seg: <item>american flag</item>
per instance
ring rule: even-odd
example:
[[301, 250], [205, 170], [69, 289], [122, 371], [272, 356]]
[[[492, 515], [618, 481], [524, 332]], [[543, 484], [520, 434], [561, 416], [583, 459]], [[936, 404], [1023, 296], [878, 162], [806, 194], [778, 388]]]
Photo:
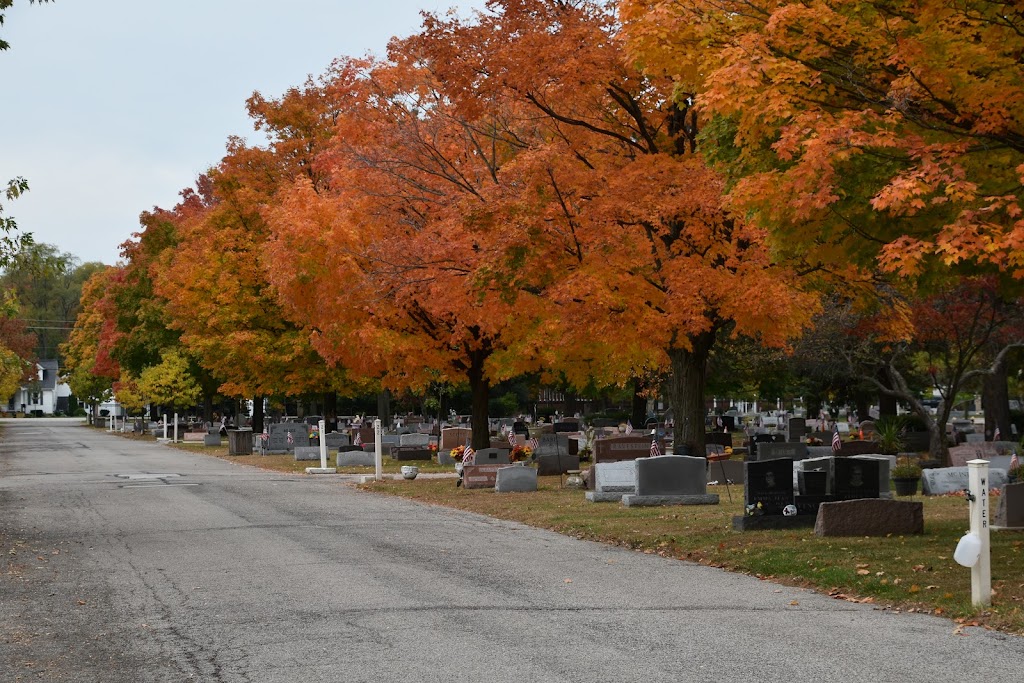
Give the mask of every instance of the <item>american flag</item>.
[[630, 435], [631, 434], [633, 430], [633, 425], [632, 427], [631, 421], [627, 421], [625, 429], [625, 433], [626, 435]]
[[290, 445], [294, 445], [294, 435], [292, 431], [287, 431], [286, 434], [287, 443]]
[[831, 448], [833, 452], [839, 452], [842, 447], [841, 437], [839, 432], [838, 425], [834, 425], [832, 439], [831, 444]]
[[357, 446], [361, 446], [362, 444], [361, 434], [362, 433], [357, 430], [353, 441], [353, 445]]
[[1001, 440], [1001, 432], [999, 426], [997, 425], [994, 432], [993, 437], [993, 441], [997, 441]]
[[475, 451], [467, 441], [464, 449], [462, 461], [464, 465], [473, 465], [475, 461]]
[[1014, 469], [1019, 467], [1019, 462], [1018, 457], [1016, 452], [1014, 452], [1009, 463], [1008, 469]]
[[650, 449], [650, 456], [653, 457], [661, 456], [661, 452], [656, 437], [653, 436]]
[[535, 438], [531, 438], [528, 442], [528, 446], [530, 447], [531, 451], [536, 452], [539, 448], [539, 441]]
[[511, 448], [515, 448], [518, 444], [515, 434], [510, 430], [507, 435], [508, 443], [509, 441]]

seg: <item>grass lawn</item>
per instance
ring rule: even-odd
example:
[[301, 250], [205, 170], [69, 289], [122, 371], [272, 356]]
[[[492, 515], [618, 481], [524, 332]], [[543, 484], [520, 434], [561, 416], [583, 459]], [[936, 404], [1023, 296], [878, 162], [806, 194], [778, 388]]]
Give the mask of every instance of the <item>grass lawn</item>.
[[[581, 491], [562, 489], [558, 477], [542, 477], [537, 494], [498, 494], [491, 490], [456, 488], [452, 479], [385, 480], [363, 486], [368, 490], [471, 511], [545, 528], [581, 539], [592, 540], [736, 571], [786, 584], [812, 588], [841, 599], [874, 604], [886, 609], [927, 612], [946, 616], [961, 624], [979, 625], [1024, 635], [1024, 532], [992, 532], [992, 607], [981, 611], [971, 605], [970, 570], [955, 563], [951, 557], [961, 535], [968, 530], [968, 504], [959, 496], [919, 496], [901, 499], [924, 502], [925, 534], [918, 536], [819, 538], [810, 530], [733, 532], [732, 517], [742, 513], [742, 486], [731, 486], [731, 503], [724, 486], [708, 486], [708, 492], [720, 494], [720, 505], [652, 508], [626, 508], [616, 503], [587, 503]], [[268, 469], [300, 473], [316, 462], [295, 462], [292, 456], [227, 456], [227, 447], [178, 446], [188, 450]], [[401, 464], [417, 464], [423, 472], [451, 472], [451, 468], [428, 462], [398, 462], [385, 458], [385, 472], [398, 474]], [[372, 468], [351, 468], [352, 473], [372, 473]], [[998, 504], [998, 496], [992, 496], [992, 508]]]

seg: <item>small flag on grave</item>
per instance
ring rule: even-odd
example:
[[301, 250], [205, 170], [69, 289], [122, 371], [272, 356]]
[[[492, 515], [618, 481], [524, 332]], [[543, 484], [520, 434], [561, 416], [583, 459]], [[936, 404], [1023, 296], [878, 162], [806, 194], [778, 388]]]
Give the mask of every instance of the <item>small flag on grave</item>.
[[294, 436], [292, 431], [287, 431], [286, 433], [286, 437], [288, 445], [293, 445], [294, 443]]
[[656, 436], [653, 435], [650, 450], [650, 457], [656, 457], [661, 456], [661, 452]]
[[831, 444], [831, 448], [833, 452], [839, 452], [842, 447], [842, 443], [838, 427], [838, 424], [834, 425], [832, 439]]
[[353, 441], [353, 445], [357, 446], [361, 446], [362, 444], [361, 434], [359, 430], [357, 428], [356, 434]]
[[507, 435], [508, 443], [509, 441], [511, 448], [515, 448], [518, 444], [515, 434], [510, 430]]
[[475, 451], [467, 441], [467, 443], [464, 448], [462, 461], [463, 465], [473, 465], [475, 462]]
[[632, 427], [631, 421], [627, 421], [624, 431], [626, 435], [630, 435], [631, 434], [633, 430], [633, 425]]

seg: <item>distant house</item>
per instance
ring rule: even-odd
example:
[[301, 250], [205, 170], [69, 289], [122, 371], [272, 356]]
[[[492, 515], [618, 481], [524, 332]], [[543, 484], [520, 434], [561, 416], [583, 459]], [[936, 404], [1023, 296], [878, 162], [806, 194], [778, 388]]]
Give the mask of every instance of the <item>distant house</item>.
[[7, 408], [8, 412], [22, 412], [28, 414], [51, 415], [58, 413], [68, 414], [70, 408], [69, 401], [71, 394], [70, 387], [59, 378], [59, 364], [57, 360], [41, 360], [35, 364], [36, 370], [35, 377], [29, 382], [24, 385], [10, 398]]

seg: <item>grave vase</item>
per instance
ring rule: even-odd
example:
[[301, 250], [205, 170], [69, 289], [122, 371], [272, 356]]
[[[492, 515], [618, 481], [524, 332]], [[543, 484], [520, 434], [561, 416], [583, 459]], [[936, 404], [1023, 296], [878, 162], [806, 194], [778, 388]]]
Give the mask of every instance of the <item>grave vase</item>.
[[917, 493], [920, 477], [899, 477], [893, 479], [896, 495], [901, 496], [912, 496]]

